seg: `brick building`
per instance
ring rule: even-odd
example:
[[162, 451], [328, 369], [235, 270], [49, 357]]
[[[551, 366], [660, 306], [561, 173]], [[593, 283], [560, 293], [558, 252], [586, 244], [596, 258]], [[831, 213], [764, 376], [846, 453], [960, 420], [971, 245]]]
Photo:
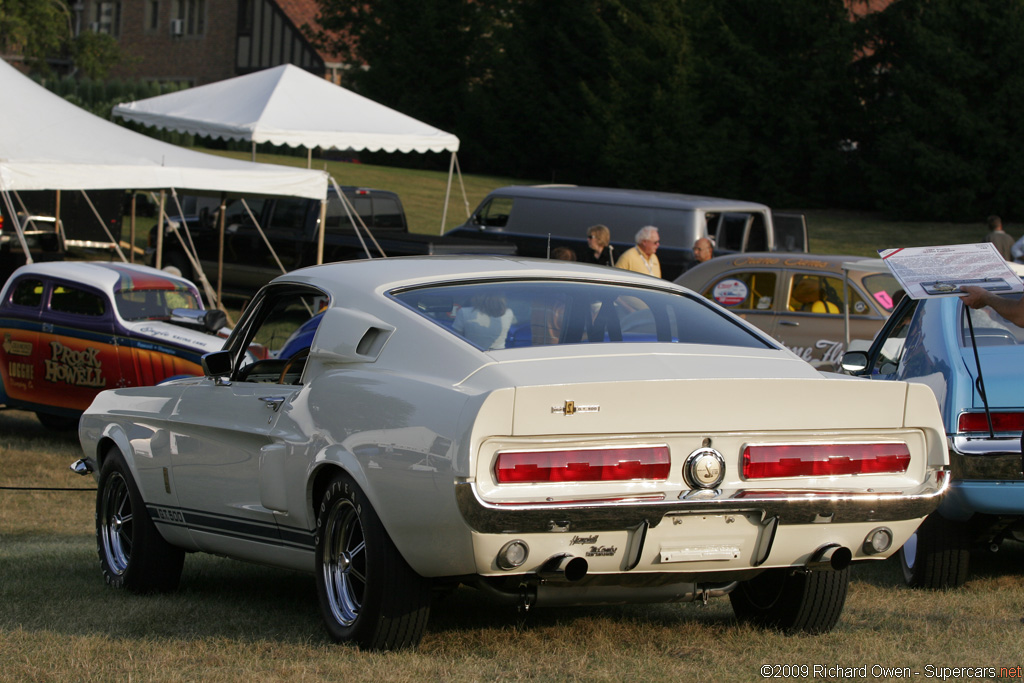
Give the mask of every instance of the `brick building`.
[[304, 27], [315, 26], [318, 9], [315, 0], [81, 0], [73, 5], [76, 32], [91, 31], [106, 33], [118, 40], [124, 60], [110, 72], [111, 77], [122, 78], [187, 81], [193, 85], [201, 85], [283, 64], [290, 63], [340, 84], [344, 66], [335, 56], [316, 49], [307, 38]]

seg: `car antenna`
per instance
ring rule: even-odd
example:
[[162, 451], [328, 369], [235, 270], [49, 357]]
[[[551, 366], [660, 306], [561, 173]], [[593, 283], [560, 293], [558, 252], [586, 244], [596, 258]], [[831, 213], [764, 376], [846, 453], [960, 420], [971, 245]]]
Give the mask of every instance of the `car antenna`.
[[994, 439], [995, 437], [990, 407], [985, 390], [979, 355], [969, 306], [964, 305], [963, 310], [968, 322], [968, 326], [978, 373], [976, 384], [977, 389], [984, 405], [989, 431], [990, 438]]

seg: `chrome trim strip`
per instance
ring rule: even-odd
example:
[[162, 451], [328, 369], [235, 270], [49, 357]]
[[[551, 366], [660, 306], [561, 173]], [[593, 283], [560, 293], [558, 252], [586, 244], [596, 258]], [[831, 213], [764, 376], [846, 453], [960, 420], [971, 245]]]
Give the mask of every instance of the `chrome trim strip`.
[[465, 521], [475, 532], [496, 534], [517, 533], [547, 533], [553, 530], [578, 532], [617, 529], [634, 529], [645, 522], [651, 528], [658, 526], [666, 515], [701, 513], [719, 514], [759, 512], [762, 520], [777, 516], [779, 525], [811, 524], [825, 516], [833, 524], [897, 521], [922, 518], [934, 510], [949, 487], [948, 471], [940, 484], [935, 470], [929, 472], [924, 483], [912, 491], [863, 491], [822, 492], [794, 490], [784, 495], [758, 495], [757, 489], [723, 490], [718, 498], [681, 500], [667, 494], [667, 500], [647, 502], [625, 501], [547, 503], [541, 504], [493, 504], [480, 499], [474, 482], [455, 481], [456, 502]]
[[961, 435], [950, 436], [950, 449], [965, 455], [1021, 454], [1021, 436], [991, 438], [987, 437], [969, 437]]

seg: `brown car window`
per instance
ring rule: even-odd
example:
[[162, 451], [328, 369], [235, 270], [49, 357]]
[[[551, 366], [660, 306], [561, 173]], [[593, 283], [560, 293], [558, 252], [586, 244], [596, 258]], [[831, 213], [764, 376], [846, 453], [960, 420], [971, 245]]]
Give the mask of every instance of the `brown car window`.
[[[791, 276], [789, 291], [789, 311], [839, 315], [843, 314], [843, 303], [844, 283], [842, 278], [814, 274], [798, 273]], [[862, 297], [855, 291], [851, 290], [852, 307], [850, 312], [864, 314], [870, 312]]]
[[777, 273], [770, 271], [748, 271], [744, 272], [734, 272], [717, 279], [703, 292], [704, 296], [732, 311], [742, 310], [769, 311], [773, 308], [777, 279]]

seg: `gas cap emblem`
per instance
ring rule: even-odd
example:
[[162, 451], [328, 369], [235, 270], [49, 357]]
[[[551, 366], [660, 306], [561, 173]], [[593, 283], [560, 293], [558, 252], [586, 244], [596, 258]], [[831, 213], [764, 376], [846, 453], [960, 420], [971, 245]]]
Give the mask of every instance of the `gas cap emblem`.
[[688, 455], [683, 468], [684, 477], [688, 485], [695, 488], [713, 489], [718, 487], [724, 479], [726, 466], [724, 458], [720, 452], [710, 447], [701, 447]]

